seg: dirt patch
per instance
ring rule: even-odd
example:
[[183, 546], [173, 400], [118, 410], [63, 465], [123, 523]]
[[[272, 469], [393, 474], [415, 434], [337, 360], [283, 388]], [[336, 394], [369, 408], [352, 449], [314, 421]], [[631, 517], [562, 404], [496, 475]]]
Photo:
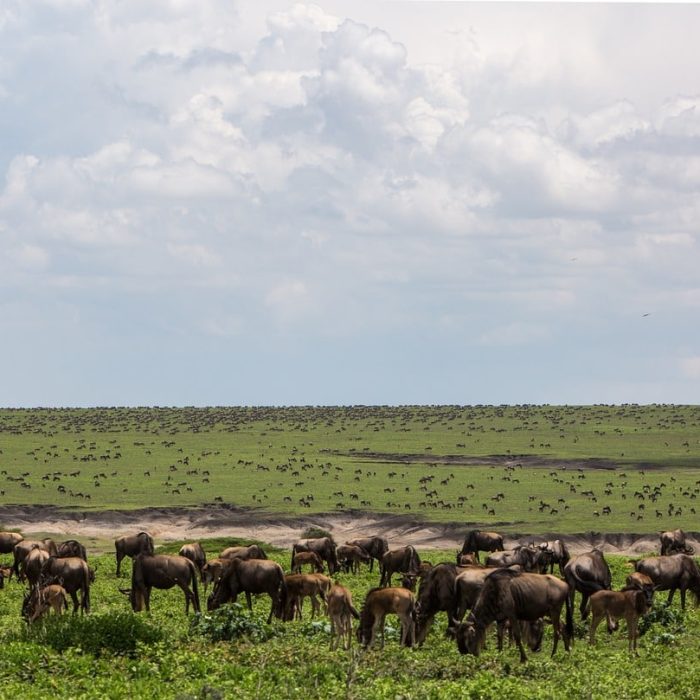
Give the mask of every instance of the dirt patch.
[[[232, 537], [258, 540], [282, 548], [290, 547], [306, 528], [314, 526], [330, 531], [339, 542], [370, 534], [386, 537], [391, 546], [413, 545], [423, 549], [447, 550], [460, 548], [469, 525], [462, 523], [433, 523], [413, 518], [353, 511], [342, 514], [326, 514], [303, 516], [280, 516], [256, 510], [217, 505], [198, 508], [153, 508], [125, 511], [68, 511], [51, 506], [0, 506], [0, 520], [7, 529], [19, 529], [26, 537], [38, 533], [53, 535], [57, 538], [82, 537], [109, 542], [118, 536], [146, 529], [157, 541], [194, 540], [216, 537]], [[565, 540], [572, 553], [580, 553], [597, 547], [607, 552], [631, 556], [657, 551], [659, 546], [658, 533], [593, 533], [561, 534], [548, 532], [504, 535], [506, 548], [533, 541], [561, 538]], [[690, 544], [700, 551], [700, 533], [688, 533]]]

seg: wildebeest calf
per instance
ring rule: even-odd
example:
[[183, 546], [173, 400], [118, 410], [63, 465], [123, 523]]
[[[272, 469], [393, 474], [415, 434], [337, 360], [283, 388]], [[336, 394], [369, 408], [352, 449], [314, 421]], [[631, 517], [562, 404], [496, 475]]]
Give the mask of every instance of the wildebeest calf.
[[608, 628], [610, 632], [617, 628], [616, 621], [623, 616], [627, 622], [629, 645], [629, 651], [637, 654], [638, 622], [639, 617], [647, 613], [648, 609], [647, 598], [644, 592], [637, 589], [626, 589], [622, 591], [614, 591], [602, 590], [595, 593], [590, 597], [590, 603], [592, 616], [589, 639], [591, 645], [595, 645], [595, 630], [605, 616], [608, 621]]

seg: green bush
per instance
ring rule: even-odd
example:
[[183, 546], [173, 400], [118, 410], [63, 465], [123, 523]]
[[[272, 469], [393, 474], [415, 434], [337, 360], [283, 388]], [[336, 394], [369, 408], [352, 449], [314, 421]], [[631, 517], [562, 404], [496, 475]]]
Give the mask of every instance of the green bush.
[[322, 538], [327, 537], [333, 539], [332, 534], [323, 528], [312, 526], [304, 530], [301, 535], [302, 539], [309, 539]]
[[190, 628], [191, 633], [203, 636], [213, 641], [231, 641], [243, 638], [256, 642], [265, 641], [280, 634], [275, 628], [266, 624], [265, 619], [243, 608], [239, 603], [230, 603], [214, 611], [203, 614], [196, 614], [192, 621]]
[[163, 639], [163, 634], [161, 630], [142, 616], [129, 612], [112, 612], [85, 616], [50, 616], [41, 622], [26, 626], [20, 634], [22, 641], [31, 641], [45, 644], [60, 652], [73, 647], [98, 656], [105, 651], [120, 655], [131, 655], [135, 653], [138, 644], [153, 644]]

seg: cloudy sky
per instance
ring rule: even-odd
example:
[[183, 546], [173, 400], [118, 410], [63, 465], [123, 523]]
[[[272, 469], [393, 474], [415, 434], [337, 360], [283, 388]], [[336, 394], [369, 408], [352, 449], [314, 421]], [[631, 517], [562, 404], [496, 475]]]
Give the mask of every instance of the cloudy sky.
[[700, 383], [700, 5], [531, 4], [321, 0], [315, 4], [240, 0], [3, 0], [0, 11], [0, 406], [113, 405], [698, 402]]

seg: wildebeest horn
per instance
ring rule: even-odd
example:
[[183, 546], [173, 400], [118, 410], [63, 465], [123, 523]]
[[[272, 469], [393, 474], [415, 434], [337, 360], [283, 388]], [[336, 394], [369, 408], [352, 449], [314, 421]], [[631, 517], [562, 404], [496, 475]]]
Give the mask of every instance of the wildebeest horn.
[[130, 589], [119, 588], [118, 590], [123, 594], [128, 595], [130, 595], [132, 591], [131, 587]]

